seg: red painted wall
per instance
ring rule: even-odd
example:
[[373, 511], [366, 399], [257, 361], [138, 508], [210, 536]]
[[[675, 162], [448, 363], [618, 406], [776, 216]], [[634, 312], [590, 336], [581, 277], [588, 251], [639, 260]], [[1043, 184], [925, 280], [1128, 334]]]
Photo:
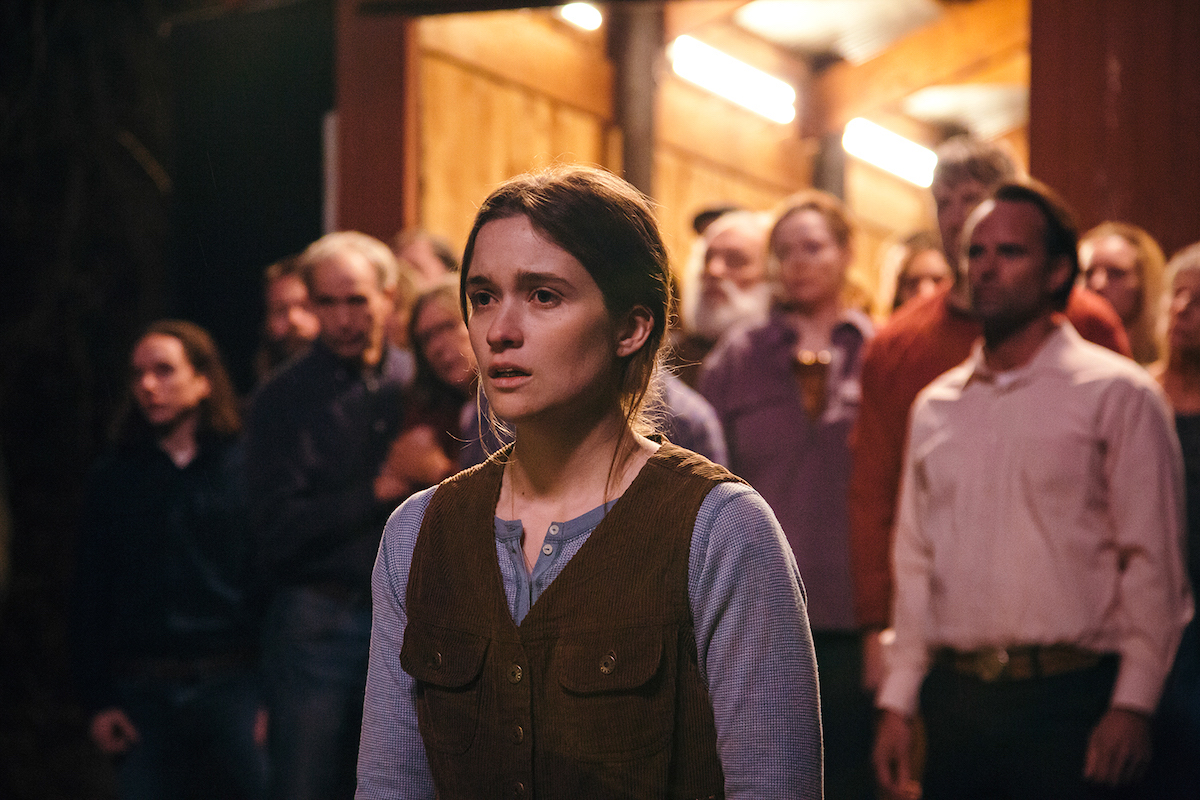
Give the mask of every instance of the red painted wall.
[[337, 189], [337, 228], [362, 231], [387, 241], [400, 229], [415, 221], [416, 197], [416, 133], [405, 127], [416, 125], [415, 93], [409, 89], [413, 81], [414, 28], [407, 18], [394, 14], [382, 14], [359, 10], [358, 0], [338, 0], [336, 27]]
[[1030, 166], [1032, 174], [1060, 191], [1075, 208], [1084, 230], [1105, 219], [1120, 219], [1143, 226], [1159, 240], [1168, 256], [1183, 246], [1200, 239], [1200, 4], [1194, 0], [1033, 0], [1031, 22]]

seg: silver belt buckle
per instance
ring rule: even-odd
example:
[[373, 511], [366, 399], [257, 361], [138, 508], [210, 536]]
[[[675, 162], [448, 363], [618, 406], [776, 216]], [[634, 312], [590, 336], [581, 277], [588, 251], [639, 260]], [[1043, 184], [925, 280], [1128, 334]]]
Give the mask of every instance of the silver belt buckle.
[[999, 679], [1004, 672], [1009, 662], [1009, 655], [1004, 647], [991, 648], [981, 656], [979, 663], [979, 677], [986, 682], [993, 682]]

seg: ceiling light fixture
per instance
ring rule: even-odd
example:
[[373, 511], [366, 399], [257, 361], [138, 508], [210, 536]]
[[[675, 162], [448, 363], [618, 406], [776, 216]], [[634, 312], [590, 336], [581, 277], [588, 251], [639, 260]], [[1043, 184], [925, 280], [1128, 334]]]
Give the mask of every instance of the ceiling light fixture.
[[933, 170], [937, 162], [937, 156], [930, 150], [866, 119], [854, 118], [845, 127], [842, 144], [846, 152], [885, 170], [918, 186], [927, 187], [931, 184]]
[[788, 83], [757, 69], [689, 36], [684, 35], [675, 39], [668, 52], [675, 73], [685, 79], [780, 124], [791, 122], [796, 116], [795, 106], [796, 92]]
[[603, 17], [599, 9], [590, 3], [582, 2], [574, 2], [558, 7], [558, 13], [561, 18], [579, 28], [590, 31], [598, 30], [603, 21]]

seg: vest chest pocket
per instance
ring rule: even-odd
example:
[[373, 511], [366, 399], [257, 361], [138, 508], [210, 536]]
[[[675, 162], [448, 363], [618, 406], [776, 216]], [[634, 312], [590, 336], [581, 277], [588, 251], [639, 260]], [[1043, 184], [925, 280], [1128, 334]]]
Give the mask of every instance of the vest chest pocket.
[[473, 741], [478, 726], [481, 697], [481, 675], [489, 640], [466, 632], [445, 629], [410, 621], [406, 629], [400, 656], [400, 665], [418, 684], [417, 708], [420, 731], [426, 746], [453, 753], [464, 753]]
[[557, 648], [554, 671], [558, 678], [558, 688], [551, 687], [548, 700], [555, 725], [562, 733], [562, 742], [575, 758], [587, 760], [642, 757], [659, 751], [670, 743], [674, 726], [675, 684], [675, 636], [661, 628], [598, 632], [586, 638], [562, 638]]

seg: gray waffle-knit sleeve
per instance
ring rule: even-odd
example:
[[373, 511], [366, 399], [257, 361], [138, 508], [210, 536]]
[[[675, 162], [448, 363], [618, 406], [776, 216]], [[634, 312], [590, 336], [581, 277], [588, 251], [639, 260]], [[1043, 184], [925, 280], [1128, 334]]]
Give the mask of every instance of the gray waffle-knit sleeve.
[[403, 600], [415, 545], [424, 514], [434, 490], [430, 488], [409, 498], [391, 516], [386, 526], [372, 577], [373, 621], [358, 767], [357, 800], [413, 800], [435, 797], [434, 787], [418, 725], [415, 703], [415, 681], [400, 667], [400, 654], [407, 617]]
[[821, 798], [823, 790], [821, 725], [816, 662], [806, 608], [806, 598], [794, 556], [770, 507], [752, 488], [741, 484], [723, 483], [712, 490], [702, 504], [695, 525], [689, 567], [689, 593], [695, 624], [699, 663], [713, 703], [720, 756], [725, 777], [726, 798]]

